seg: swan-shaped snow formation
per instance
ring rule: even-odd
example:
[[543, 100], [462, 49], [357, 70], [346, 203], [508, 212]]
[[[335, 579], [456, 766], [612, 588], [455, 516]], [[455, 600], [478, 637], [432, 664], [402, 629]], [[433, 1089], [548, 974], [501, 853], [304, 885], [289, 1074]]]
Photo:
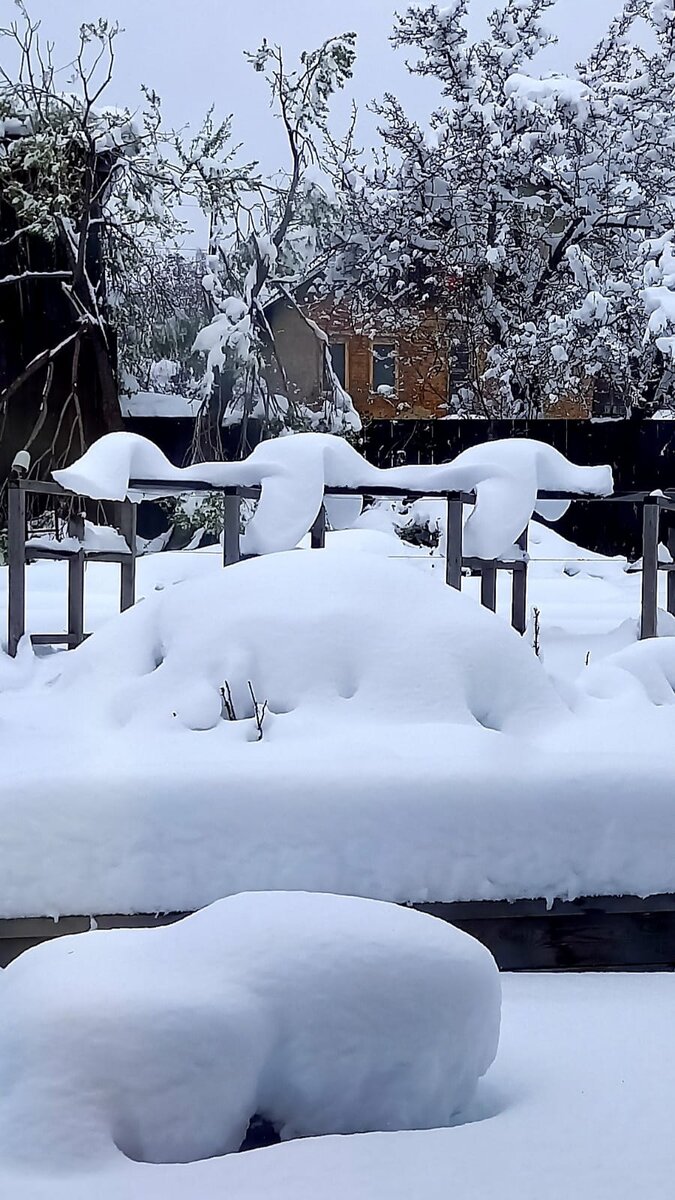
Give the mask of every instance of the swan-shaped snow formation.
[[571, 463], [553, 447], [532, 439], [511, 439], [480, 444], [461, 453], [453, 462], [437, 465], [414, 465], [383, 469], [373, 466], [344, 439], [330, 434], [305, 433], [262, 441], [244, 461], [203, 463], [181, 468], [174, 467], [152, 442], [134, 433], [116, 432], [97, 440], [77, 463], [53, 474], [60, 485], [91, 498], [114, 500], [143, 498], [129, 487], [131, 479], [151, 479], [167, 483], [167, 493], [198, 480], [217, 486], [261, 487], [261, 499], [246, 532], [245, 552], [259, 554], [293, 549], [311, 527], [319, 511], [326, 487], [398, 487], [432, 494], [452, 490], [476, 491], [476, 503], [466, 522], [464, 549], [467, 555], [490, 558], [506, 556], [536, 510], [554, 520], [564, 512], [568, 503], [537, 503], [537, 490], [569, 491], [581, 495], [609, 495], [614, 488], [610, 466], [581, 467]]

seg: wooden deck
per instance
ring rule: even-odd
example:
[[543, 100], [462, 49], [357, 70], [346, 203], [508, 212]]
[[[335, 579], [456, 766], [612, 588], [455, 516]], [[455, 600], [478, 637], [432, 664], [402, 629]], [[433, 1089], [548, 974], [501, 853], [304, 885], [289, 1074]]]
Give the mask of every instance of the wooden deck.
[[[555, 901], [549, 908], [544, 900], [493, 901], [416, 904], [412, 907], [457, 925], [488, 946], [502, 970], [593, 970], [675, 970], [675, 894], [664, 894], [642, 899], [634, 896], [581, 898], [573, 901]], [[27, 948], [56, 937], [83, 932], [93, 928], [146, 928], [169, 924], [188, 914], [178, 912], [161, 914], [82, 916], [67, 916], [55, 921], [50, 918], [0, 919], [0, 967], [4, 967]]]

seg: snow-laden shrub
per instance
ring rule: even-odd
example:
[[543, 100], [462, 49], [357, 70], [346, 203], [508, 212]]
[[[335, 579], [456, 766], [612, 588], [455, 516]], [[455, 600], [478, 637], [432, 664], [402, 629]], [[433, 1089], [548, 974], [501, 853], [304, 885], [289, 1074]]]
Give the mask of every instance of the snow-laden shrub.
[[490, 953], [470, 936], [428, 915], [374, 901], [320, 894], [271, 892], [242, 894], [223, 900], [176, 925], [154, 930], [100, 931], [58, 939], [25, 953], [3, 973], [0, 995], [0, 1158], [4, 1164], [39, 1157], [41, 1167], [107, 1158], [119, 1150], [135, 1160], [184, 1163], [238, 1149], [253, 1113], [264, 1114], [285, 1137], [443, 1126], [466, 1105], [497, 1051], [500, 1015], [500, 978]]

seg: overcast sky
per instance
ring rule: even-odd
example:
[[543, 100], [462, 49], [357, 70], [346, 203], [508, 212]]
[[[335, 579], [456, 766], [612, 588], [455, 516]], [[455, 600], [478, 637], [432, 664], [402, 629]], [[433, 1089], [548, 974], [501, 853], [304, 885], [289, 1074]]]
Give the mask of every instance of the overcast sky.
[[[26, 0], [31, 15], [42, 21], [44, 33], [56, 42], [55, 59], [66, 61], [80, 23], [103, 15], [118, 20], [125, 31], [118, 41], [118, 66], [108, 97], [112, 103], [136, 104], [140, 82], [152, 87], [161, 95], [167, 124], [199, 123], [200, 116], [213, 102], [221, 116], [233, 112], [236, 137], [245, 143], [247, 157], [259, 159], [268, 171], [282, 166], [279, 132], [268, 110], [264, 81], [245, 62], [242, 51], [257, 48], [263, 37], [282, 44], [289, 62], [304, 48], [312, 48], [334, 33], [355, 30], [358, 35], [358, 60], [351, 93], [361, 108], [387, 89], [402, 97], [408, 110], [421, 117], [433, 106], [434, 93], [427, 81], [407, 75], [403, 56], [387, 44], [395, 9], [404, 9], [406, 0], [264, 0]], [[569, 70], [599, 36], [620, 5], [620, 0], [559, 0], [548, 21], [559, 35], [559, 46], [547, 50], [541, 61], [541, 70]], [[479, 33], [485, 13], [494, 7], [494, 0], [473, 0], [473, 28]], [[12, 0], [0, 0], [3, 26], [17, 14]], [[362, 140], [371, 140], [372, 124], [364, 117]], [[348, 108], [346, 101], [337, 116], [346, 120]]]

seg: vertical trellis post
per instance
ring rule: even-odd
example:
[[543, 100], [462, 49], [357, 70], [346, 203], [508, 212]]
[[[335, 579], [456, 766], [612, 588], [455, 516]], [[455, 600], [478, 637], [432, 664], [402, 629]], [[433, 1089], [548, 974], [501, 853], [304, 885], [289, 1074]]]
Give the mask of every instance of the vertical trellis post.
[[[511, 622], [514, 629], [521, 634], [525, 633], [527, 626], [527, 579], [528, 565], [525, 557], [522, 564], [518, 563], [514, 568], [512, 582], [512, 607]], [[528, 528], [527, 526], [518, 539], [516, 544], [526, 556], [528, 543]]]
[[223, 566], [231, 565], [240, 561], [241, 556], [240, 549], [240, 495], [236, 489], [232, 491], [224, 493], [223, 502]]
[[640, 632], [640, 640], [657, 636], [658, 614], [658, 555], [660, 515], [660, 507], [658, 497], [646, 496], [643, 502], [643, 557]]
[[480, 571], [480, 590], [481, 604], [492, 611], [496, 613], [497, 603], [497, 571], [496, 562], [485, 562]]
[[[83, 548], [68, 558], [68, 595], [67, 599], [68, 621], [68, 648], [72, 649], [84, 640], [84, 595], [85, 567], [84, 550]], [[68, 535], [83, 543], [85, 530], [84, 515], [80, 513], [70, 518], [68, 522]]]
[[14, 658], [17, 652], [18, 645], [25, 632], [26, 568], [25, 548], [27, 532], [26, 523], [26, 494], [19, 481], [11, 478], [8, 490], [8, 654]]
[[132, 607], [135, 602], [136, 554], [137, 519], [137, 505], [128, 500], [121, 502], [119, 509], [119, 524], [120, 532], [127, 543], [132, 556], [122, 561], [120, 583], [120, 612]]
[[310, 529], [310, 545], [312, 549], [319, 549], [325, 547], [326, 533], [326, 513], [325, 506], [322, 504], [315, 520]]
[[461, 591], [462, 579], [463, 537], [463, 506], [461, 500], [454, 499], [449, 496], [447, 500], [446, 543], [446, 583], [456, 589]]
[[673, 523], [673, 515], [672, 508], [669, 513], [669, 522], [667, 536], [667, 547], [673, 560], [673, 564], [669, 566], [667, 574], [667, 609], [670, 614], [675, 616], [675, 523]]

